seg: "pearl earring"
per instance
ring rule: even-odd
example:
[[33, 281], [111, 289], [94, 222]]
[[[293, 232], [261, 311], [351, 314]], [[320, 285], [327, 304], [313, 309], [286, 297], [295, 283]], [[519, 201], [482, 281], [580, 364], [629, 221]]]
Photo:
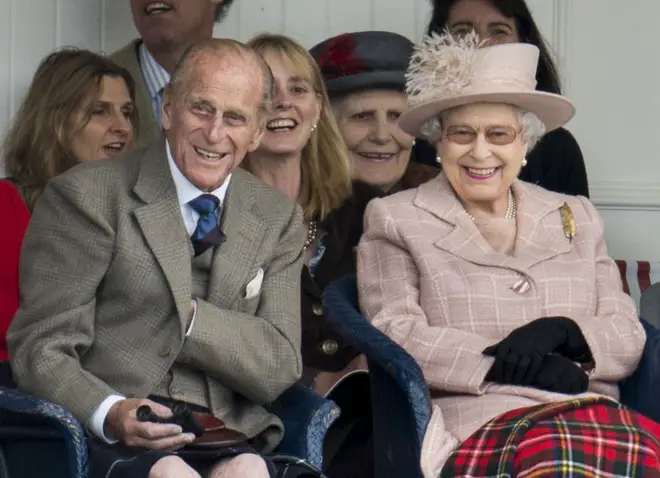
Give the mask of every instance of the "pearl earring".
[[524, 157], [523, 156], [521, 163], [522, 163], [522, 167], [525, 167], [527, 164], [528, 163], [526, 158]]
[[312, 132], [316, 130], [317, 126], [317, 124], [313, 124], [311, 128], [311, 130]]
[[437, 163], [441, 163], [442, 161], [440, 154], [437, 154], [436, 157], [436, 161]]
[[413, 147], [416, 143], [416, 141], [414, 138], [412, 141], [412, 145]]

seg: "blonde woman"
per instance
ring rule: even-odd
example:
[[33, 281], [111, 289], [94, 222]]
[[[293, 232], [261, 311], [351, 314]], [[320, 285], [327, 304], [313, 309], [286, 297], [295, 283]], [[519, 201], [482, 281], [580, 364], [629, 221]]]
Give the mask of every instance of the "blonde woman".
[[[371, 432], [368, 381], [364, 359], [331, 329], [325, 318], [322, 303], [323, 290], [329, 282], [356, 270], [354, 250], [362, 233], [363, 214], [368, 201], [379, 194], [377, 189], [362, 183], [351, 181], [349, 154], [332, 114], [323, 80], [314, 60], [302, 46], [286, 36], [266, 34], [254, 38], [247, 43], [262, 55], [272, 70], [275, 83], [272, 112], [266, 122], [266, 131], [257, 150], [248, 155], [244, 163], [246, 168], [258, 177], [302, 205], [307, 226], [301, 286], [303, 380], [324, 396], [332, 389], [332, 397], [342, 409], [342, 417], [329, 433], [328, 475], [345, 478], [370, 476], [371, 451], [367, 442]], [[359, 377], [337, 384], [351, 370], [365, 371]], [[335, 437], [349, 428], [352, 432], [345, 441], [338, 442]]]

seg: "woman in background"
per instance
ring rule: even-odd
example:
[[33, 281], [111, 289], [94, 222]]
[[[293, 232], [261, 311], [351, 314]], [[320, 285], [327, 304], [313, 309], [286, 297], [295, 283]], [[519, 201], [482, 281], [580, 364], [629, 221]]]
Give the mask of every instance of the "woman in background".
[[[433, 10], [427, 33], [441, 33], [446, 27], [454, 34], [463, 35], [473, 30], [483, 39], [488, 39], [488, 44], [517, 43], [529, 43], [539, 48], [540, 56], [536, 74], [537, 90], [561, 95], [561, 87], [558, 70], [553, 61], [551, 53], [536, 24], [527, 5], [524, 0], [497, 1], [493, 0], [433, 0]], [[578, 144], [569, 131], [562, 127], [546, 134], [534, 148], [527, 153], [527, 164], [520, 172], [520, 179], [536, 184], [552, 191], [573, 195], [589, 196], [587, 174], [583, 156]], [[429, 163], [435, 159], [427, 154], [422, 161]]]
[[130, 144], [137, 121], [134, 105], [135, 89], [133, 80], [128, 72], [104, 57], [86, 50], [66, 49], [51, 53], [40, 63], [24, 100], [14, 119], [2, 147], [2, 152], [7, 178], [0, 181], [0, 362], [0, 383], [9, 384], [11, 375], [7, 361], [6, 332], [19, 304], [18, 269], [21, 244], [33, 209], [47, 183], [53, 178], [81, 162], [100, 159], [121, 154]]
[[353, 178], [371, 184], [388, 194], [418, 186], [436, 176], [439, 172], [437, 168], [411, 160], [413, 145], [424, 140], [416, 140], [398, 127], [397, 120], [407, 106], [407, 99], [404, 92], [405, 74], [413, 49], [413, 43], [402, 35], [385, 31], [365, 31], [339, 35], [323, 41], [309, 50], [319, 65], [341, 133], [351, 154]]
[[331, 281], [355, 271], [355, 249], [362, 234], [364, 209], [369, 201], [381, 193], [377, 189], [358, 181], [351, 181], [349, 154], [334, 119], [321, 75], [312, 57], [300, 44], [283, 35], [264, 34], [251, 39], [247, 44], [261, 54], [273, 72], [274, 80], [273, 108], [266, 121], [266, 130], [257, 150], [247, 155], [243, 166], [253, 174], [302, 206], [307, 229], [301, 285], [303, 383], [324, 396], [332, 390], [332, 398], [341, 409], [341, 416], [330, 428], [325, 440], [324, 471], [332, 478], [372, 477], [371, 420], [368, 376], [364, 379], [340, 381], [347, 371], [367, 369], [364, 357], [333, 330], [326, 317], [322, 302], [323, 291]]

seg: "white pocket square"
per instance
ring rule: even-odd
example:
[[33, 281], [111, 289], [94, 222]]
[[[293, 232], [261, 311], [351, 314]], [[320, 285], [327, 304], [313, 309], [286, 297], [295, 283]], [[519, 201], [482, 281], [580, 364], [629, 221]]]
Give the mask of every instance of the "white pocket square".
[[255, 277], [246, 285], [245, 299], [250, 299], [259, 295], [261, 288], [263, 280], [264, 272], [260, 267]]

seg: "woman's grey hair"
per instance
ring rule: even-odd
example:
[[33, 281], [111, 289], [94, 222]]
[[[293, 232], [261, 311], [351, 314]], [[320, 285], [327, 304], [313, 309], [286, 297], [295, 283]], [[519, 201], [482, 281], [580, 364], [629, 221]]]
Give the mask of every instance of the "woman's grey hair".
[[[519, 112], [519, 122], [521, 126], [521, 136], [523, 144], [529, 153], [545, 133], [545, 126], [535, 113], [520, 109]], [[431, 143], [435, 143], [440, 139], [442, 132], [442, 125], [440, 117], [435, 117], [425, 122], [421, 127], [421, 131]]]

